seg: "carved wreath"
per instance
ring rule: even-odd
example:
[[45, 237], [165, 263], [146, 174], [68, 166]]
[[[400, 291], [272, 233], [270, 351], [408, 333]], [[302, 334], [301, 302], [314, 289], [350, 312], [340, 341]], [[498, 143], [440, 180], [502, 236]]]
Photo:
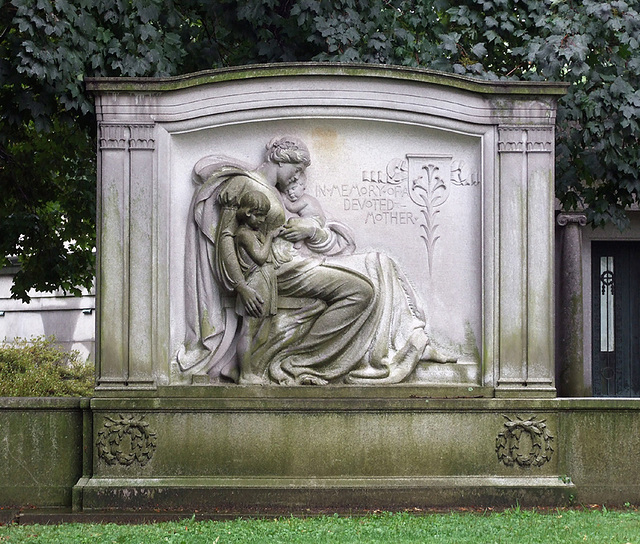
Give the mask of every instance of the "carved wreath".
[[148, 431], [149, 424], [144, 419], [143, 415], [120, 415], [116, 417], [105, 416], [104, 429], [98, 432], [97, 446], [98, 456], [110, 465], [120, 464], [126, 466], [130, 466], [136, 461], [142, 466], [146, 465], [153, 455], [156, 445], [156, 433]]
[[[550, 460], [554, 450], [551, 444], [553, 437], [548, 430], [545, 419], [537, 421], [533, 415], [530, 419], [522, 419], [519, 415], [514, 419], [504, 416], [507, 420], [504, 424], [505, 430], [499, 433], [496, 439], [496, 452], [499, 460], [507, 466], [512, 466], [517, 463], [521, 467], [535, 466], [540, 467]], [[522, 441], [523, 435], [527, 436], [529, 440]], [[528, 451], [521, 451], [528, 447]]]

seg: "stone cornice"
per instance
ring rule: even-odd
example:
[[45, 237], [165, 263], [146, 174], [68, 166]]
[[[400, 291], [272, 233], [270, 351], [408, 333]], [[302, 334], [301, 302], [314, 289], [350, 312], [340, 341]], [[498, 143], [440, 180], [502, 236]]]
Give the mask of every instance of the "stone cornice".
[[158, 78], [141, 78], [121, 77], [87, 78], [85, 81], [87, 90], [98, 93], [111, 92], [127, 93], [152, 92], [164, 92], [229, 81], [288, 76], [323, 76], [397, 79], [431, 84], [490, 95], [514, 95], [519, 98], [535, 95], [563, 96], [570, 84], [557, 82], [494, 81], [478, 79], [454, 74], [425, 69], [388, 65], [325, 63], [279, 63], [275, 64], [249, 65], [204, 71], [172, 77]]

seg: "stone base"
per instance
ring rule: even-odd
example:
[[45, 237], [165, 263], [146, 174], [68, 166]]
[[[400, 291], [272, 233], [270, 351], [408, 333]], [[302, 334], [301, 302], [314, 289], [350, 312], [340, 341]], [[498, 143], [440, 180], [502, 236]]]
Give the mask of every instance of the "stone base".
[[[89, 399], [6, 399], [0, 412], [5, 436], [0, 506], [15, 513], [25, 506], [56, 509], [74, 507], [64, 520], [87, 514], [93, 519], [172, 516], [196, 512], [210, 516], [311, 514], [315, 513], [486, 506], [596, 504], [611, 506], [640, 505], [640, 473], [636, 468], [640, 449], [640, 399], [546, 399], [456, 398], [469, 388], [322, 388], [211, 387], [165, 388], [128, 396], [124, 390], [109, 392], [109, 397]], [[469, 395], [488, 394], [486, 389], [476, 388]]]
[[[640, 399], [526, 399], [490, 398], [488, 389], [443, 387], [333, 388], [208, 387], [164, 388], [127, 395], [127, 391], [110, 391], [108, 397], [89, 399], [4, 399], [0, 414], [6, 444], [1, 456], [0, 507], [10, 520], [24, 507], [52, 510], [63, 519], [160, 519], [159, 514], [174, 518], [188, 512], [212, 516], [309, 514], [336, 511], [344, 513], [382, 509], [531, 505], [603, 504], [607, 506], [640, 505], [640, 471], [636, 470], [640, 446]], [[74, 513], [60, 514], [60, 509], [69, 509], [73, 501]], [[484, 398], [456, 398], [465, 393]], [[41, 521], [53, 514], [43, 510]]]
[[489, 393], [485, 388], [409, 387], [280, 388], [254, 387], [200, 387], [159, 389], [156, 397], [104, 397], [92, 399], [93, 429], [93, 471], [74, 486], [74, 510], [168, 511], [179, 510], [254, 512], [354, 511], [460, 506], [567, 505], [576, 491], [560, 465], [565, 441], [558, 438], [560, 421], [555, 401], [460, 397]]
[[261, 514], [326, 510], [342, 512], [464, 506], [489, 507], [570, 505], [576, 486], [557, 477], [442, 477], [428, 478], [323, 478], [305, 479], [283, 478], [218, 478], [92, 479], [82, 488], [83, 510], [87, 512], [108, 510], [143, 511], [189, 510], [202, 512], [221, 511]]

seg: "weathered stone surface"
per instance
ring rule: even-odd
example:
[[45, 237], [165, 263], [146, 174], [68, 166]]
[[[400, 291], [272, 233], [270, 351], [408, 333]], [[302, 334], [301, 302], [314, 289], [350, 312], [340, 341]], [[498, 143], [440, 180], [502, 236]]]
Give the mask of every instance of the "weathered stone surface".
[[[237, 334], [234, 325], [240, 313], [228, 302], [237, 295], [237, 281], [213, 283], [215, 303], [196, 317], [198, 334], [191, 335], [195, 297], [200, 304], [209, 294], [198, 278], [215, 275], [211, 263], [192, 279], [189, 233], [198, 210], [191, 200], [212, 186], [222, 157], [246, 173], [266, 174], [264, 147], [276, 135], [291, 135], [308, 147], [312, 164], [306, 168], [304, 201], [317, 202], [325, 233], [308, 232], [301, 242], [309, 249], [325, 243], [329, 232], [341, 232], [360, 264], [336, 265], [347, 257], [326, 257], [327, 266], [345, 266], [350, 277], [388, 277], [416, 293], [405, 299], [425, 326], [394, 325], [390, 352], [372, 347], [344, 357], [352, 367], [345, 373], [309, 372], [319, 359], [299, 353], [283, 363], [284, 369], [302, 367], [305, 371], [246, 378], [261, 383], [317, 383], [375, 379], [388, 371], [387, 381], [405, 381], [429, 386], [452, 385], [493, 388], [496, 395], [554, 395], [552, 262], [553, 136], [555, 101], [564, 91], [563, 85], [484, 82], [422, 70], [334, 65], [288, 65], [234, 69], [165, 80], [92, 80], [87, 84], [96, 93], [100, 144], [100, 176], [99, 369], [99, 391], [213, 382], [226, 378], [242, 380], [236, 356], [238, 338], [256, 338], [257, 332]], [[392, 321], [404, 313], [389, 293], [408, 289], [385, 287], [376, 279], [372, 284], [379, 301], [374, 308], [392, 309]], [[220, 357], [229, 372], [219, 372], [219, 364], [196, 364], [179, 354], [203, 348]], [[306, 220], [284, 189], [280, 191], [280, 203], [271, 202], [271, 209], [284, 206], [289, 219]], [[213, 242], [221, 219], [203, 215], [199, 230]], [[365, 257], [378, 254], [391, 272], [385, 276], [371, 272]], [[387, 362], [411, 360], [414, 368], [399, 380]], [[307, 272], [292, 287], [327, 286], [330, 279], [310, 280]], [[362, 344], [381, 338], [375, 328], [357, 337]], [[313, 294], [304, 310], [323, 300], [324, 294]], [[205, 249], [215, 261], [215, 243]], [[280, 290], [293, 290], [278, 279]], [[431, 343], [425, 349], [421, 331]], [[443, 365], [432, 364], [434, 360], [452, 361]], [[329, 222], [343, 226], [330, 230]], [[319, 321], [328, 312], [319, 309]]]
[[561, 454], [561, 463], [566, 463], [566, 473], [576, 485], [576, 500], [581, 503], [612, 504], [622, 505], [627, 502], [640, 505], [640, 474], [635, 463], [640, 447], [640, 404], [637, 400], [625, 399], [571, 399], [561, 403], [560, 429], [567, 446]]
[[71, 490], [82, 474], [83, 444], [83, 412], [80, 399], [42, 398], [0, 398], [0, 427], [2, 431], [2, 444], [0, 448], [0, 507], [34, 505], [42, 507], [71, 506]]
[[[260, 388], [240, 388], [244, 394], [217, 398], [97, 399], [92, 403], [98, 429], [112, 413], [142, 416], [157, 435], [153, 459], [143, 465], [110, 465], [98, 457], [94, 458], [96, 475], [83, 489], [86, 509], [96, 509], [213, 508], [252, 512], [283, 508], [299, 511], [308, 508], [363, 509], [466, 505], [567, 505], [579, 502], [617, 505], [640, 502], [640, 483], [629, 452], [638, 451], [637, 426], [640, 422], [640, 406], [635, 401], [510, 399], [456, 399], [416, 398], [410, 394], [388, 397], [389, 388], [366, 388], [362, 396], [353, 393], [359, 388], [345, 387], [343, 398], [300, 398], [300, 388], [281, 388], [281, 398], [259, 395]], [[510, 436], [508, 423], [519, 424]], [[387, 394], [376, 396], [375, 389]]]
[[[263, 513], [325, 508], [346, 511], [362, 509], [444, 506], [501, 505], [640, 504], [640, 476], [635, 468], [636, 453], [640, 450], [640, 403], [634, 400], [584, 399], [455, 399], [417, 398], [412, 387], [402, 396], [389, 387], [341, 388], [331, 399], [319, 394], [325, 387], [304, 398], [300, 387], [278, 387], [280, 398], [264, 394], [264, 387], [219, 387], [215, 398], [184, 395], [212, 388], [184, 388], [180, 397], [171, 396], [173, 388], [159, 398], [107, 398], [92, 400], [96, 431], [95, 438], [78, 399], [3, 399], [0, 410], [3, 433], [0, 505], [14, 516], [18, 507], [70, 507], [72, 490], [77, 511], [147, 511], [152, 510]], [[149, 434], [156, 433], [155, 448], [146, 463], [108, 464], [92, 442], [103, 428], [106, 417], [146, 421]], [[550, 439], [543, 439], [538, 449], [526, 429], [518, 440], [519, 453], [533, 461], [508, 465], [500, 456], [507, 422], [519, 419], [531, 430], [544, 420]], [[542, 464], [534, 462], [547, 443], [554, 449]], [[331, 442], [337, 431], [340, 442]], [[81, 435], [88, 437], [83, 449]]]

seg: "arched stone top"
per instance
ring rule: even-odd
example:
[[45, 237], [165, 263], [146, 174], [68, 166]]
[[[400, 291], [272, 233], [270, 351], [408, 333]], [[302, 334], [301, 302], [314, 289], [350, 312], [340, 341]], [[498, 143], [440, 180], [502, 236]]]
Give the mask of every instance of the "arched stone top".
[[88, 90], [98, 92], [165, 92], [217, 83], [241, 80], [290, 76], [320, 76], [374, 78], [378, 79], [412, 81], [491, 95], [501, 94], [518, 95], [564, 95], [569, 84], [556, 82], [529, 82], [509, 80], [485, 80], [427, 69], [388, 65], [310, 62], [249, 65], [202, 71], [178, 76], [155, 78], [133, 77], [113, 77], [87, 78], [86, 85]]
[[424, 69], [362, 64], [305, 63], [284, 63], [219, 69], [166, 78], [90, 78], [86, 80], [87, 89], [95, 93], [98, 117], [116, 119], [134, 112], [139, 122], [173, 123], [215, 117], [223, 124], [227, 122], [223, 117], [230, 114], [234, 122], [243, 122], [244, 117], [255, 119], [293, 118], [321, 116], [382, 119], [402, 122], [403, 116], [420, 114], [474, 125], [524, 125], [549, 126], [555, 122], [555, 103], [566, 91], [567, 84], [548, 82], [491, 81]]

